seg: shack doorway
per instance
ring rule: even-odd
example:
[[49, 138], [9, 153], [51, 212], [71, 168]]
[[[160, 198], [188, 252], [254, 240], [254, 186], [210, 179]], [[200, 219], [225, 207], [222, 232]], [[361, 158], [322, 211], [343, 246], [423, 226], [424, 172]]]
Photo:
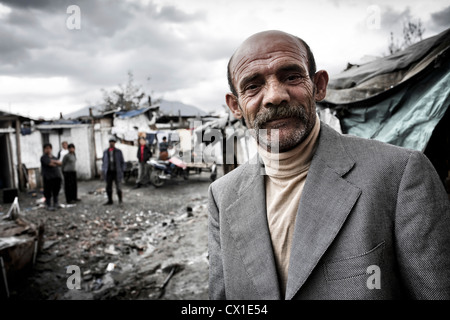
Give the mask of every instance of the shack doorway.
[[8, 134], [0, 133], [0, 189], [13, 188], [13, 182], [12, 184], [13, 179], [10, 160], [9, 143]]

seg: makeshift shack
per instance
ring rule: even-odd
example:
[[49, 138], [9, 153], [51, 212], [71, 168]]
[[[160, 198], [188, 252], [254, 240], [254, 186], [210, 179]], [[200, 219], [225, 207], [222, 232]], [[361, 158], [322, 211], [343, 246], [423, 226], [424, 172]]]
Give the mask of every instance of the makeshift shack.
[[[34, 133], [34, 120], [26, 117], [11, 113], [0, 111], [0, 190], [4, 189], [0, 196], [4, 196], [4, 193], [13, 190], [23, 190], [34, 181], [29, 181], [29, 176], [34, 175], [34, 167], [31, 159], [37, 150], [29, 145], [33, 146], [40, 141], [40, 134]], [[39, 148], [39, 158], [42, 153], [42, 148]], [[13, 199], [5, 202], [11, 203]], [[1, 200], [5, 201], [5, 198]]]
[[10, 209], [6, 214], [0, 215], [0, 297], [4, 297], [8, 298], [10, 293], [10, 288], [19, 278], [33, 267], [38, 252], [42, 246], [42, 241], [44, 229], [44, 224], [37, 225], [29, 221], [21, 214], [18, 199], [16, 197]]
[[448, 107], [450, 103], [450, 28], [440, 34], [417, 43], [400, 52], [360, 65], [349, 65], [345, 71], [330, 79], [325, 100], [318, 104], [322, 108], [327, 108], [340, 119], [342, 132], [366, 138], [379, 140], [391, 144], [422, 151], [428, 156], [444, 182], [449, 170], [449, 132], [450, 128], [448, 112]]

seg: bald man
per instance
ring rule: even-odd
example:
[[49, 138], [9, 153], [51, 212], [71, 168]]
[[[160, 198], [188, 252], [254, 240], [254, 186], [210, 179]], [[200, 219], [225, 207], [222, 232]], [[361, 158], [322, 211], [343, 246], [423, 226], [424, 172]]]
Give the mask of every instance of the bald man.
[[450, 207], [448, 197], [432, 165], [422, 153], [374, 141], [339, 134], [318, 119], [314, 103], [325, 98], [328, 76], [325, 70], [317, 71], [313, 55], [308, 45], [298, 37], [279, 31], [266, 31], [250, 36], [235, 52], [228, 63], [228, 79], [231, 92], [226, 95], [226, 103], [236, 118], [243, 118], [258, 143], [258, 154], [256, 160], [242, 165], [212, 184], [209, 189], [209, 247], [210, 267], [209, 288], [212, 299], [450, 299]]

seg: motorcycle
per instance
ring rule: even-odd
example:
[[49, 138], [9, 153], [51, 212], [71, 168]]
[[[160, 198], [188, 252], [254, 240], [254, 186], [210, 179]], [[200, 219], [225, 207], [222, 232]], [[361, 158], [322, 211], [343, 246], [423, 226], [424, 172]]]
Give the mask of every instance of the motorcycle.
[[156, 187], [161, 187], [165, 182], [167, 180], [179, 177], [186, 179], [188, 179], [188, 171], [186, 163], [177, 157], [173, 156], [168, 160], [157, 160], [151, 159], [149, 162], [151, 169], [150, 178], [150, 182]]
[[125, 182], [128, 182], [131, 177], [137, 179], [138, 175], [138, 162], [134, 161], [127, 161], [126, 163], [126, 167], [124, 171], [124, 178]]

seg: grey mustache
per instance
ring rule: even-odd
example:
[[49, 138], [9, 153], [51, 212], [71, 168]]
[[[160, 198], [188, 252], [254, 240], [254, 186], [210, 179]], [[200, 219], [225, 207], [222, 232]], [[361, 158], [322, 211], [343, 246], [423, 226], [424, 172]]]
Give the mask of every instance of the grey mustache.
[[260, 129], [268, 122], [284, 118], [298, 118], [302, 120], [306, 121], [307, 118], [305, 110], [302, 106], [284, 106], [280, 107], [272, 107], [266, 111], [262, 113], [257, 114], [254, 121], [254, 129]]

